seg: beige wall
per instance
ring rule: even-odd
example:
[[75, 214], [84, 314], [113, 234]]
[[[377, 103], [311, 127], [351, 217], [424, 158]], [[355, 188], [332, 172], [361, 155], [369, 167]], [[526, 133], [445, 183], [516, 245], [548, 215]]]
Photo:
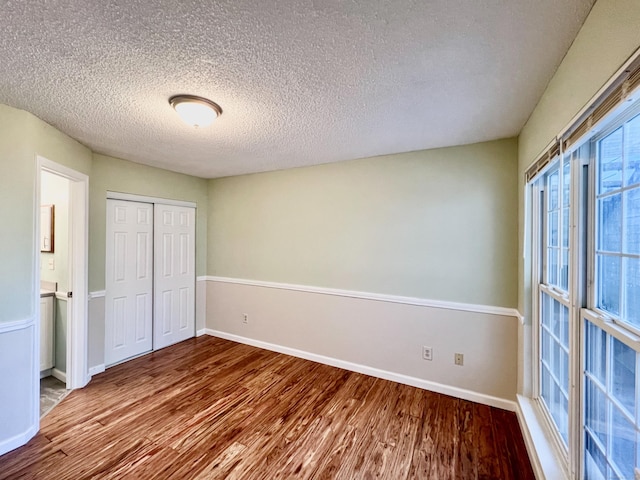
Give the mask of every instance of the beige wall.
[[598, 0], [560, 66], [549, 84], [540, 101], [521, 132], [519, 139], [519, 168], [518, 177], [520, 221], [519, 226], [520, 251], [519, 260], [519, 309], [526, 314], [525, 299], [529, 299], [528, 271], [523, 260], [522, 250], [524, 234], [524, 208], [523, 199], [524, 171], [553, 139], [590, 100], [623, 64], [640, 46], [640, 0]]
[[196, 275], [204, 275], [206, 271], [207, 247], [207, 180], [134, 163], [124, 160], [97, 154], [94, 154], [90, 182], [90, 232], [89, 291], [101, 290], [105, 288], [106, 193], [110, 191], [194, 202], [197, 204], [196, 219]]
[[[207, 326], [212, 333], [243, 342], [267, 342], [266, 348], [294, 349], [316, 360], [448, 394], [505, 408], [515, 399], [517, 364], [517, 320], [510, 316], [401, 304], [392, 302], [248, 285], [244, 285], [208, 280], [207, 285]], [[422, 346], [433, 348], [433, 360], [425, 361], [422, 357]], [[454, 365], [454, 353], [464, 353], [464, 366]], [[243, 322], [243, 314], [248, 314], [248, 324]]]
[[209, 186], [209, 244], [207, 273], [211, 275], [315, 286], [507, 307], [516, 306], [517, 144], [515, 138], [479, 144], [371, 158], [304, 168], [211, 180]]

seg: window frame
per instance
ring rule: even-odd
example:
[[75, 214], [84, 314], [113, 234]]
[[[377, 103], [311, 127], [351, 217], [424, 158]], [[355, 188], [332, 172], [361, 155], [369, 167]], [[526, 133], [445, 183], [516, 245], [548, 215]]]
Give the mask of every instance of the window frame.
[[[635, 326], [622, 318], [623, 313], [617, 315], [598, 307], [598, 277], [597, 273], [598, 237], [598, 199], [619, 193], [622, 195], [627, 191], [640, 188], [640, 183], [622, 187], [604, 195], [598, 195], [598, 170], [599, 142], [618, 129], [623, 128], [623, 156], [625, 151], [624, 138], [624, 124], [640, 115], [640, 100], [631, 107], [626, 109], [620, 114], [608, 121], [602, 122], [606, 125], [598, 131], [593, 133], [587, 142], [590, 150], [589, 161], [590, 167], [588, 205], [588, 216], [591, 220], [588, 233], [588, 249], [587, 253], [588, 267], [587, 303], [585, 307], [605, 321], [612, 322], [636, 336], [640, 336], [640, 326]], [[620, 284], [622, 290], [619, 297], [621, 312], [624, 312], [624, 291], [623, 286], [624, 277], [623, 258], [640, 258], [640, 254], [625, 254], [621, 248], [621, 253], [607, 252], [607, 255], [615, 256], [620, 259]], [[622, 200], [621, 222], [624, 222], [624, 198]], [[623, 235], [623, 229], [619, 234]]]
[[[523, 334], [527, 342], [524, 347], [526, 368], [523, 372], [522, 394], [529, 396], [541, 429], [545, 432], [550, 450], [541, 449], [545, 457], [551, 453], [554, 459], [548, 469], [557, 478], [562, 469], [567, 478], [584, 478], [586, 450], [585, 420], [586, 402], [586, 352], [592, 355], [600, 350], [592, 350], [597, 344], [586, 345], [587, 326], [589, 321], [610, 336], [618, 339], [625, 338], [625, 344], [636, 351], [636, 426], [635, 447], [625, 446], [617, 452], [636, 452], [636, 476], [640, 478], [640, 355], [640, 333], [631, 331], [628, 322], [617, 321], [601, 309], [596, 308], [595, 223], [598, 219], [596, 209], [596, 166], [593, 139], [615, 129], [617, 121], [624, 116], [631, 118], [640, 113], [640, 50], [638, 50], [551, 141], [543, 151], [524, 171], [525, 188], [523, 201], [525, 210], [523, 247], [525, 276], [524, 283], [525, 295], [523, 309], [530, 321], [523, 324]], [[540, 402], [541, 301], [542, 264], [547, 260], [541, 241], [544, 229], [540, 223], [542, 208], [540, 198], [540, 180], [555, 161], [568, 154], [579, 156], [572, 177], [572, 220], [569, 300], [573, 310], [569, 317], [573, 321], [570, 336], [574, 341], [570, 356], [570, 379], [573, 401], [569, 406], [571, 436], [568, 452], [564, 451], [553, 421], [549, 418]], [[630, 284], [621, 283], [618, 289], [628, 289], [634, 295], [629, 306], [620, 304], [636, 313], [635, 282]], [[607, 371], [605, 375], [616, 375], [616, 389], [632, 381], [622, 374]], [[628, 406], [631, 393], [624, 389], [611, 392]], [[633, 226], [632, 236], [620, 241], [636, 240], [635, 233], [637, 228], [635, 216], [631, 219], [622, 219]], [[631, 354], [627, 353], [613, 363], [623, 370]], [[614, 352], [613, 341], [608, 337], [607, 350]], [[625, 427], [619, 424], [613, 428], [624, 435]], [[632, 153], [637, 156], [637, 145], [634, 141]], [[608, 452], [612, 459], [621, 453]], [[632, 279], [638, 274], [633, 264]], [[624, 302], [619, 291], [619, 302]], [[546, 472], [548, 466], [542, 465], [542, 469]], [[623, 162], [623, 176], [626, 170]]]
[[[530, 183], [532, 203], [532, 289], [532, 316], [535, 320], [532, 324], [532, 350], [534, 357], [532, 364], [532, 398], [537, 405], [537, 409], [545, 425], [545, 430], [550, 433], [554, 448], [562, 457], [563, 467], [568, 473], [573, 471], [574, 465], [570, 453], [574, 448], [576, 434], [573, 427], [575, 412], [573, 405], [575, 401], [575, 385], [576, 381], [572, 366], [574, 354], [570, 353], [576, 344], [573, 334], [575, 322], [573, 319], [575, 312], [570, 300], [570, 294], [573, 284], [572, 280], [574, 263], [572, 251], [573, 217], [575, 212], [573, 195], [574, 167], [570, 167], [569, 218], [569, 246], [568, 287], [566, 291], [548, 282], [548, 212], [548, 186], [547, 177], [555, 171], [560, 171], [564, 168], [565, 155], [561, 153], [552, 160], [548, 164]], [[542, 371], [542, 330], [542, 304], [544, 293], [567, 308], [568, 334], [568, 376], [567, 391], [568, 399], [567, 442], [563, 439], [561, 434], [541, 391]], [[561, 200], [562, 192], [562, 176], [559, 176], [558, 211], [562, 212]], [[562, 252], [561, 227], [561, 219], [559, 223], [558, 250]], [[568, 161], [573, 163], [573, 156]]]

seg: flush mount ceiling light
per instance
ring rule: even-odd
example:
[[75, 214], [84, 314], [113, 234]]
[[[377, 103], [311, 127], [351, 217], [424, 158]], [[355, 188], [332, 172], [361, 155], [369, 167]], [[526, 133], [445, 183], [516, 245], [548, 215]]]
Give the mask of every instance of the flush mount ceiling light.
[[205, 127], [211, 125], [216, 118], [222, 113], [221, 107], [217, 104], [205, 98], [191, 95], [177, 95], [169, 98], [169, 103], [186, 123], [195, 127]]

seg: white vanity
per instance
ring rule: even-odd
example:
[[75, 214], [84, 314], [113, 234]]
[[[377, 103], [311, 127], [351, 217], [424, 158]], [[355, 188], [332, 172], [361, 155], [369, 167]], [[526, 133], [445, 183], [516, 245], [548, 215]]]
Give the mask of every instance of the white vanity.
[[54, 367], [54, 308], [55, 290], [45, 289], [41, 288], [40, 295], [40, 372], [47, 371]]

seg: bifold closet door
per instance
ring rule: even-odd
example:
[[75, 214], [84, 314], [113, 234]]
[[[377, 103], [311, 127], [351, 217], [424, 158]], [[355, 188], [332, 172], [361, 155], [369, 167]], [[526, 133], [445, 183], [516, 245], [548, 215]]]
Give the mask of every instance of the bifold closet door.
[[135, 356], [152, 350], [153, 290], [153, 204], [107, 199], [106, 275], [105, 310], [105, 364], [109, 366]]
[[154, 250], [155, 254], [154, 265], [154, 350], [159, 349], [195, 336], [195, 208], [155, 204], [154, 215]]

